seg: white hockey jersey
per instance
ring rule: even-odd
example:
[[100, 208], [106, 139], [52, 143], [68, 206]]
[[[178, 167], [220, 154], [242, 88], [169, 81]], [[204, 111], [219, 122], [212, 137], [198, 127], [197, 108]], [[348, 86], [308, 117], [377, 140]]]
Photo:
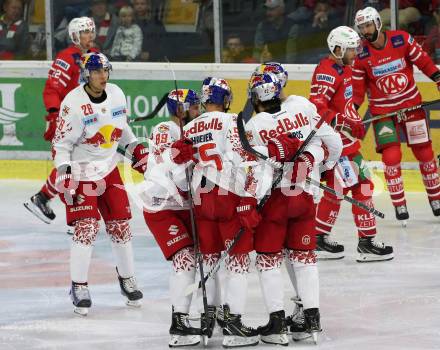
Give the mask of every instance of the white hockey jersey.
[[191, 139], [198, 151], [196, 156], [199, 162], [194, 168], [193, 173], [193, 186], [196, 190], [202, 181], [203, 175], [210, 183], [218, 185], [221, 188], [241, 196], [252, 196], [251, 190], [254, 183], [254, 176], [264, 177], [263, 173], [255, 174], [248, 171], [250, 166], [257, 166], [258, 162], [253, 156], [244, 151], [239, 138], [236, 119], [238, 115], [219, 112], [207, 112], [188, 123], [184, 128], [185, 136]]
[[127, 108], [125, 95], [119, 87], [114, 84], [108, 83], [105, 90], [107, 97], [102, 103], [93, 103], [84, 89], [84, 85], [78, 86], [67, 95], [61, 104], [56, 133], [52, 142], [54, 163], [57, 168], [64, 164], [71, 165], [73, 174], [81, 181], [95, 181], [103, 178], [115, 168], [120, 157], [117, 153], [118, 144], [123, 147], [138, 140], [128, 125], [126, 112]]
[[149, 153], [147, 169], [144, 175], [145, 181], [142, 185], [142, 193], [141, 197], [146, 208], [152, 211], [189, 209], [188, 201], [183, 198], [179, 192], [179, 190], [186, 192], [188, 189], [185, 172], [185, 165], [177, 165], [171, 161], [169, 153], [171, 144], [181, 138], [180, 128], [175, 122], [171, 121], [166, 122], [161, 122], [152, 129], [149, 145]]

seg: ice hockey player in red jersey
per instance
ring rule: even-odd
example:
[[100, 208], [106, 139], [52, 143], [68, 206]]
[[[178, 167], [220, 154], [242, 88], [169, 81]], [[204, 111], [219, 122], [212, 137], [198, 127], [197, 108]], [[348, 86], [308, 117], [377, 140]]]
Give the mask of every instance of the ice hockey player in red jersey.
[[[185, 166], [175, 164], [170, 168], [170, 163], [166, 161], [169, 152], [175, 147], [175, 142], [185, 144], [182, 138], [179, 123], [185, 124], [190, 120], [198, 116], [200, 101], [196, 92], [190, 89], [180, 89], [169, 92], [167, 102], [167, 107], [172, 120], [157, 124], [151, 132], [148, 163], [142, 195], [145, 221], [162, 251], [164, 257], [172, 263], [173, 271], [170, 277], [170, 293], [172, 305], [172, 318], [169, 347], [177, 347], [195, 345], [200, 342], [200, 328], [191, 327], [188, 317], [192, 295], [187, 296], [183, 293], [189, 285], [194, 282], [196, 271], [196, 261], [193, 238], [191, 230], [190, 213], [188, 199], [188, 186], [185, 174]], [[177, 154], [173, 162], [179, 162], [183, 154]]]
[[[44, 104], [47, 112], [46, 118], [46, 130], [44, 134], [44, 140], [51, 142], [55, 133], [57, 117], [61, 113], [60, 108], [61, 102], [68, 93], [80, 84], [81, 79], [79, 62], [82, 54], [91, 51], [97, 51], [93, 49], [95, 36], [95, 25], [92, 19], [87, 17], [79, 17], [71, 20], [68, 27], [69, 36], [73, 44], [64, 50], [58, 53], [50, 68], [43, 93]], [[56, 217], [49, 205], [49, 202], [57, 193], [55, 186], [56, 169], [54, 167], [41, 190], [24, 203], [25, 207], [44, 222], [49, 223]]]
[[[345, 194], [351, 191], [353, 198], [371, 207], [373, 206], [372, 197], [374, 185], [370, 178], [370, 174], [360, 151], [360, 140], [365, 136], [365, 130], [361, 118], [353, 105], [352, 68], [351, 68], [360, 44], [360, 37], [352, 28], [341, 26], [332, 30], [328, 36], [327, 41], [331, 54], [320, 61], [313, 74], [311, 86], [310, 101], [316, 105], [319, 114], [340, 133], [344, 148], [335, 168], [325, 172], [323, 178], [330, 187]], [[318, 205], [316, 217], [317, 251], [319, 258], [335, 259], [344, 258], [344, 246], [330, 240], [329, 236], [338, 216], [342, 199], [332, 194], [325, 192]], [[358, 233], [359, 240], [357, 248], [358, 253], [357, 262], [363, 262], [385, 260], [393, 259], [393, 251], [391, 247], [375, 241], [376, 231], [376, 221], [374, 215], [352, 204], [352, 210]]]
[[[371, 115], [376, 116], [415, 106], [421, 103], [422, 99], [414, 80], [413, 71], [415, 65], [427, 76], [435, 82], [440, 91], [440, 72], [429, 56], [414, 39], [411, 35], [404, 31], [398, 30], [381, 31], [382, 23], [379, 13], [373, 8], [369, 7], [356, 12], [355, 25], [363, 38], [363, 50], [356, 58], [353, 69], [354, 104], [360, 107], [367, 91]], [[418, 161], [424, 185], [426, 189], [430, 205], [435, 216], [440, 216], [440, 183], [437, 166], [432, 147], [427, 116], [424, 110], [420, 108], [410, 112], [402, 113], [394, 117], [381, 119], [373, 122], [376, 144], [376, 151], [382, 155], [385, 171], [385, 177], [397, 218], [404, 226], [409, 217], [404, 192], [404, 187], [401, 174], [401, 153], [399, 131], [403, 130], [409, 147]]]

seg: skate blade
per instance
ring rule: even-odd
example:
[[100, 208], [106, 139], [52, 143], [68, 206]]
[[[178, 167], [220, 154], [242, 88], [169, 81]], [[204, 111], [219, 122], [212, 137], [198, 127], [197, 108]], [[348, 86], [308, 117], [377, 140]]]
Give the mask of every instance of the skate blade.
[[278, 345], [287, 346], [289, 342], [288, 335], [286, 334], [274, 334], [270, 335], [264, 336], [263, 335], [260, 337], [261, 341], [265, 343], [270, 344]]
[[133, 308], [140, 308], [142, 306], [142, 302], [139, 300], [128, 300], [127, 298], [126, 303], [126, 305]]
[[200, 342], [200, 336], [198, 335], [180, 336], [182, 335], [171, 335], [171, 340], [170, 338], [169, 346], [170, 348], [179, 347], [183, 347], [187, 346], [198, 345]]
[[336, 253], [332, 253], [324, 251], [315, 251], [316, 254], [319, 260], [336, 260], [343, 259], [345, 256], [344, 252]]
[[310, 333], [304, 332], [292, 332], [292, 337], [293, 341], [298, 342], [296, 341], [301, 341], [310, 338], [312, 335]]
[[89, 308], [83, 307], [75, 307], [74, 309], [74, 313], [80, 316], [84, 317], [88, 315]]
[[42, 221], [47, 224], [51, 224], [53, 222], [43, 214], [41, 212], [38, 208], [38, 207], [33, 204], [30, 200], [23, 203], [24, 207], [30, 211], [30, 212]]
[[203, 346], [206, 346], [204, 347], [208, 346], [209, 340], [209, 336], [205, 335], [203, 335], [202, 338], [203, 342]]
[[312, 331], [311, 334], [311, 336], [315, 345], [318, 345], [318, 337], [319, 339], [318, 335], [320, 333], [316, 331]]
[[371, 254], [359, 253], [359, 255], [357, 259], [355, 260], [359, 263], [377, 262], [386, 261], [392, 260], [394, 258], [394, 254], [381, 255]]
[[408, 220], [401, 220], [399, 221], [402, 227], [405, 228], [406, 228], [408, 224]]
[[259, 342], [259, 336], [250, 337], [230, 336], [224, 336], [223, 340], [222, 345], [225, 348], [241, 347], [250, 346], [256, 346]]

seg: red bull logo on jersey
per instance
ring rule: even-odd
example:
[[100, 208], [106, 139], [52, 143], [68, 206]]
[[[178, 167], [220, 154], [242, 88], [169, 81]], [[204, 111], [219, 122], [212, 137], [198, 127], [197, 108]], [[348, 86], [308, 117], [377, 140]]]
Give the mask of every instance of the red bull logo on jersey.
[[[263, 142], [266, 143], [271, 139], [276, 137], [281, 134], [292, 131], [292, 130], [297, 129], [310, 124], [308, 118], [302, 115], [302, 113], [298, 113], [292, 118], [285, 118], [278, 120], [275, 128], [270, 130], [260, 130], [259, 134]], [[294, 136], [298, 138], [302, 138], [302, 133]]]
[[404, 59], [400, 58], [400, 59], [395, 60], [385, 64], [378, 66], [372, 67], [372, 70], [373, 76], [378, 77], [386, 75], [392, 73], [397, 72], [405, 68], [406, 64]]
[[376, 85], [380, 91], [387, 95], [392, 95], [400, 93], [406, 90], [408, 83], [408, 79], [406, 75], [402, 73], [398, 73], [394, 74], [388, 75], [381, 78], [376, 81]]
[[99, 147], [107, 149], [112, 147], [114, 143], [119, 141], [122, 135], [122, 129], [116, 128], [111, 125], [104, 125], [92, 137], [84, 139], [83, 144], [87, 144], [91, 145], [95, 147]]
[[194, 125], [186, 131], [185, 132], [185, 136], [187, 136], [190, 134], [195, 134], [209, 131], [222, 130], [223, 126], [223, 124], [218, 118], [214, 118], [208, 122], [206, 122], [202, 120], [194, 123]]

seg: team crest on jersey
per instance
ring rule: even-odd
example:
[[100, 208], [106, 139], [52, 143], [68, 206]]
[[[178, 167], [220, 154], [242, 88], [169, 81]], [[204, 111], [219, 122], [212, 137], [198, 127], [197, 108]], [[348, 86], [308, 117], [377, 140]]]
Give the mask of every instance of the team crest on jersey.
[[378, 66], [372, 67], [372, 70], [373, 76], [378, 77], [386, 75], [392, 73], [397, 72], [405, 68], [406, 65], [404, 59], [400, 58], [385, 64]]
[[391, 37], [391, 41], [393, 48], [397, 48], [403, 46], [404, 44], [404, 40], [403, 35], [399, 35]]
[[361, 53], [359, 55], [358, 53], [358, 58], [361, 59], [363, 59], [367, 57], [370, 57], [370, 52], [367, 46], [364, 46]]
[[327, 82], [333, 84], [334, 84], [335, 80], [335, 77], [330, 75], [324, 74], [317, 74], [316, 76], [316, 80], [319, 81]]
[[62, 112], [62, 116], [64, 117], [68, 115], [70, 111], [70, 106], [69, 108], [66, 104], [63, 108]]
[[163, 133], [165, 133], [169, 131], [170, 129], [168, 125], [164, 124], [160, 125], [158, 128], [158, 132]]
[[347, 101], [349, 99], [352, 98], [353, 94], [353, 89], [352, 85], [348, 85], [350, 86], [347, 86], [344, 92], [344, 96]]
[[118, 107], [111, 110], [111, 114], [113, 119], [116, 118], [120, 117], [125, 116], [126, 112], [126, 111], [125, 107], [121, 106], [122, 107]]
[[83, 118], [83, 123], [86, 127], [87, 126], [97, 123], [98, 119], [98, 115], [96, 114], [89, 116]]
[[70, 64], [65, 61], [61, 59], [56, 59], [55, 61], [55, 65], [61, 68], [66, 71], [70, 68]]
[[376, 81], [376, 85], [380, 91], [388, 95], [397, 94], [403, 92], [407, 88], [408, 84], [408, 79], [406, 75], [402, 73], [397, 73], [393, 74], [387, 75], [380, 78]]

